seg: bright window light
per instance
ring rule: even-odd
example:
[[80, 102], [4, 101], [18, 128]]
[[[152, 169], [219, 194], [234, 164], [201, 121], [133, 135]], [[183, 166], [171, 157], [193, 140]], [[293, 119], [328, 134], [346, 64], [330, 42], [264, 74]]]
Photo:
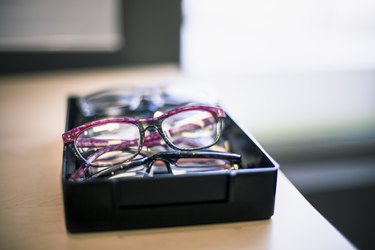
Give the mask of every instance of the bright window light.
[[280, 1], [272, 0], [259, 1], [251, 0], [188, 0], [183, 2], [184, 24], [182, 31], [182, 64], [185, 72], [202, 74], [215, 73], [228, 74], [250, 72], [271, 72], [355, 69], [375, 68], [375, 1], [365, 0], [361, 1], [347, 0], [284, 0]]

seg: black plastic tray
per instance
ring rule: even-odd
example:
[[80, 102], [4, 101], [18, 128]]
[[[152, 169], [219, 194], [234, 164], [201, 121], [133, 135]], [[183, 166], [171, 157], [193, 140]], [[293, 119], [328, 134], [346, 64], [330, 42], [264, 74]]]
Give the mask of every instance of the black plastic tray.
[[[228, 116], [225, 122], [224, 135], [231, 145], [231, 152], [242, 155], [243, 168], [221, 173], [210, 173], [175, 176], [161, 175], [150, 178], [98, 179], [85, 182], [72, 182], [67, 179], [79, 166], [78, 160], [67, 146], [63, 148], [62, 183], [65, 213], [66, 227], [69, 232], [82, 232], [129, 229], [189, 225], [252, 220], [267, 219], [273, 216], [278, 168], [278, 164], [267, 155], [261, 147]], [[69, 97], [68, 102], [68, 108], [66, 124], [67, 130], [85, 122], [85, 118], [81, 116], [76, 103], [76, 97]]]

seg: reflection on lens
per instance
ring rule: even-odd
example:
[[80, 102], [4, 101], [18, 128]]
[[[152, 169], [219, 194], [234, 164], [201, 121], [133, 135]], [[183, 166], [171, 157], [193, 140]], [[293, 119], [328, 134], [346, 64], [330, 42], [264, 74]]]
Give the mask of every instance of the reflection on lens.
[[90, 164], [94, 166], [102, 166], [120, 163], [134, 156], [138, 151], [140, 143], [140, 135], [138, 127], [136, 125], [127, 123], [109, 123], [89, 128], [80, 134], [75, 142], [75, 146], [80, 155]]
[[210, 112], [197, 110], [191, 110], [179, 113], [178, 113], [167, 118], [163, 121], [162, 126], [163, 132], [169, 141], [175, 146], [180, 149], [194, 149], [199, 148], [208, 147], [215, 143], [218, 138], [220, 131], [220, 125], [218, 121]]
[[199, 171], [210, 170], [222, 170], [231, 169], [232, 165], [230, 161], [221, 159], [209, 158], [181, 158], [176, 162], [175, 166], [181, 168], [189, 169], [193, 170], [194, 169]]

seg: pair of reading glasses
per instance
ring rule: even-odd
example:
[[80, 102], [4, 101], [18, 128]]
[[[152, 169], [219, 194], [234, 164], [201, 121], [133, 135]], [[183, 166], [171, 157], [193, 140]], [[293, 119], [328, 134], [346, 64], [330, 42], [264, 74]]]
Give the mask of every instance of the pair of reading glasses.
[[[101, 177], [107, 177], [111, 179], [121, 177], [130, 177], [137, 176], [141, 177], [154, 176], [153, 168], [160, 168], [160, 162], [164, 164], [168, 174], [177, 175], [191, 173], [213, 171], [218, 171], [238, 169], [241, 163], [241, 156], [237, 154], [225, 152], [204, 150], [206, 151], [167, 151], [154, 153], [146, 152], [140, 152], [144, 157], [105, 168], [84, 178], [87, 179], [91, 179]], [[84, 176], [72, 176], [71, 179], [78, 179]]]
[[[207, 148], [217, 143], [222, 133], [223, 125], [223, 120], [226, 116], [224, 110], [220, 107], [201, 105], [190, 105], [173, 109], [157, 116], [153, 118], [141, 119], [136, 119], [128, 117], [122, 117], [108, 118], [91, 122], [81, 125], [62, 134], [63, 140], [65, 145], [70, 144], [75, 154], [84, 161], [83, 167], [79, 168], [76, 172], [81, 172], [89, 166], [100, 167], [107, 166], [111, 166], [129, 161], [139, 154], [143, 147], [149, 147], [167, 145], [174, 150], [185, 151], [192, 151]], [[82, 173], [76, 175], [81, 177]], [[153, 132], [146, 135], [146, 132]]]
[[140, 86], [133, 88], [114, 88], [101, 90], [81, 97], [76, 101], [81, 112], [85, 117], [102, 116], [119, 116], [126, 113], [153, 112], [165, 107], [172, 107], [186, 105], [190, 103], [198, 103], [210, 101], [209, 103], [217, 103], [211, 99], [213, 97], [208, 95], [205, 90], [201, 88], [199, 92], [190, 88], [184, 88], [178, 87], [178, 90], [171, 86], [156, 87], [154, 86]]

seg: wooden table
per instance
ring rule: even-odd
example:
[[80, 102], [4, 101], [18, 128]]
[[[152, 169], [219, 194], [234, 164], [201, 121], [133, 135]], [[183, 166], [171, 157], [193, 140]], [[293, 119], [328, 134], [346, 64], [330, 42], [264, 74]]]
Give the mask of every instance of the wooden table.
[[69, 94], [85, 94], [102, 88], [120, 85], [144, 84], [166, 82], [182, 76], [177, 67], [169, 65], [159, 65], [146, 67], [122, 68], [9, 76], [0, 76], [0, 111], [1, 117], [0, 136], [1, 140], [0, 149], [1, 166], [0, 173], [0, 249], [154, 249], [353, 249], [352, 245], [311, 206], [281, 172], [279, 175], [274, 216], [269, 220], [222, 224], [155, 229], [78, 234], [70, 234], [65, 230], [61, 185], [60, 180], [63, 143], [61, 137], [64, 127], [66, 108], [66, 99]]

